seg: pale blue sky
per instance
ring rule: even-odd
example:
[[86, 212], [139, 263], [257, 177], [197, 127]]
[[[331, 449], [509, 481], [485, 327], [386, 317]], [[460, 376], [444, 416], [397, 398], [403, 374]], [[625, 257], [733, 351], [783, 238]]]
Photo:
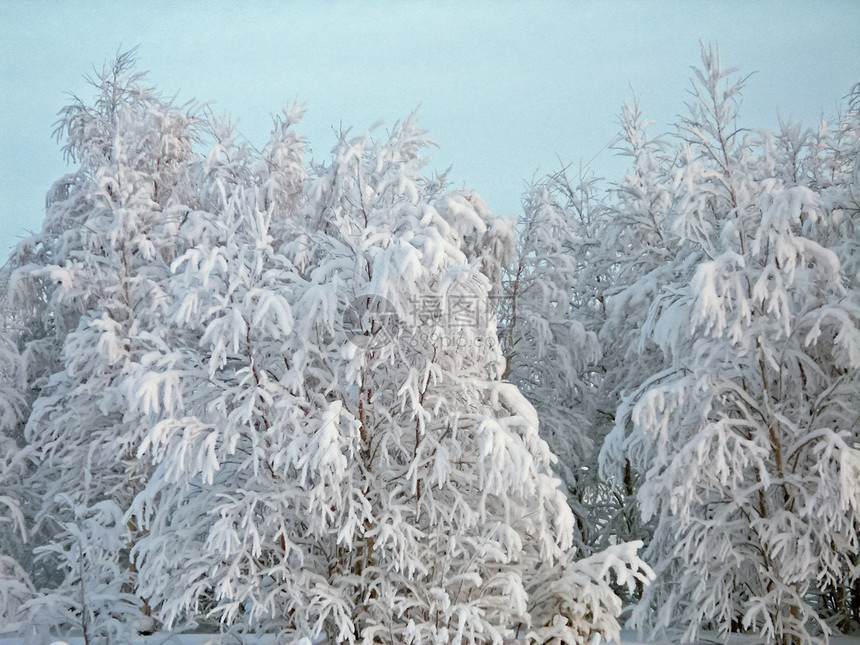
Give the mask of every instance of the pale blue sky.
[[382, 118], [389, 126], [420, 104], [420, 120], [441, 147], [433, 152], [430, 169], [452, 165], [455, 185], [476, 188], [499, 215], [516, 215], [526, 180], [557, 168], [560, 162], [591, 161], [595, 173], [617, 179], [624, 163], [602, 147], [616, 134], [618, 109], [635, 88], [646, 116], [664, 130], [683, 111], [691, 65], [699, 63], [699, 39], [720, 43], [725, 64], [756, 72], [748, 81], [742, 111], [745, 125], [775, 127], [778, 111], [810, 125], [835, 115], [850, 87], [860, 79], [860, 1], [822, 2], [422, 2], [165, 2], [0, 0], [0, 256], [29, 230], [40, 229], [46, 190], [67, 171], [58, 144], [51, 139], [52, 125], [70, 90], [86, 99], [92, 94], [81, 77], [111, 58], [118, 49], [139, 45], [139, 65], [165, 94], [214, 102], [214, 110], [232, 112], [242, 132], [257, 146], [267, 139], [272, 115], [296, 98], [309, 106], [300, 131], [309, 138], [315, 157], [326, 158], [335, 140], [332, 129], [342, 124], [360, 132]]

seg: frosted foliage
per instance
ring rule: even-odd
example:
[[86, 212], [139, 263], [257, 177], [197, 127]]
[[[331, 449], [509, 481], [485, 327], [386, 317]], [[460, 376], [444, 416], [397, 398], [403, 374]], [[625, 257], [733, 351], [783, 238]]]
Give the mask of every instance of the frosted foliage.
[[703, 48], [704, 69], [698, 71], [691, 114], [680, 126], [680, 152], [674, 173], [671, 237], [666, 240], [671, 265], [682, 267], [647, 296], [651, 302], [642, 339], [662, 348], [665, 365], [647, 375], [623, 400], [601, 457], [607, 473], [626, 458], [645, 479], [637, 495], [643, 520], [655, 523], [654, 535], [644, 554], [658, 575], [632, 614], [631, 624], [645, 629], [679, 628], [685, 641], [695, 640], [701, 627], [758, 632], [768, 643], [813, 642], [831, 633], [825, 597], [835, 589], [851, 585], [856, 576], [860, 499], [858, 434], [860, 339], [857, 285], [841, 270], [839, 238], [854, 226], [835, 204], [841, 199], [838, 181], [824, 187], [815, 181], [821, 139], [784, 127], [782, 135], [741, 136], [734, 123], [739, 85], [726, 81], [731, 72], [721, 70], [718, 52]]
[[582, 467], [590, 465], [596, 446], [589, 427], [594, 415], [594, 395], [596, 390], [591, 371], [602, 355], [597, 335], [582, 319], [583, 300], [576, 252], [584, 246], [585, 227], [560, 200], [558, 180], [549, 179], [531, 188], [524, 198], [524, 213], [520, 221], [516, 253], [506, 268], [500, 305], [501, 322], [500, 337], [506, 361], [505, 376], [520, 389], [538, 411], [541, 433], [559, 459], [557, 469], [565, 485], [569, 501], [577, 517], [576, 544], [579, 551], [587, 554], [594, 545], [593, 525], [587, 505], [595, 501], [592, 472]]
[[6, 325], [11, 323], [4, 314], [3, 326], [0, 330], [0, 627], [0, 633], [13, 629], [5, 626], [15, 624], [20, 616], [21, 607], [34, 593], [33, 585], [26, 570], [20, 561], [24, 555], [28, 540], [28, 526], [21, 505], [28, 497], [22, 483], [27, 467], [27, 453], [19, 444], [19, 430], [27, 405], [21, 390], [23, 366], [19, 355], [7, 334]]
[[[615, 149], [631, 158], [632, 166], [621, 182], [608, 192], [601, 190], [599, 180], [567, 167], [540, 182], [525, 195], [517, 258], [508, 271], [505, 298], [502, 302], [502, 343], [508, 362], [509, 377], [538, 408], [542, 434], [561, 459], [558, 468], [577, 519], [576, 542], [582, 553], [590, 553], [620, 542], [648, 537], [648, 530], [639, 520], [634, 497], [640, 475], [623, 458], [617, 461], [617, 478], [600, 477], [597, 457], [605, 436], [611, 429], [620, 393], [639, 384], [644, 373], [664, 366], [665, 358], [653, 343], [642, 338], [651, 296], [659, 291], [661, 282], [680, 269], [673, 265], [666, 243], [671, 234], [672, 181], [666, 177], [665, 143], [649, 136], [636, 103], [625, 107], [621, 119], [622, 131]], [[662, 332], [669, 339], [675, 332], [667, 323]], [[639, 584], [629, 595], [636, 597], [642, 589]]]
[[[534, 597], [557, 578], [534, 569], [568, 559], [574, 520], [550, 468], [555, 459], [538, 433], [536, 412], [515, 388], [492, 378], [504, 369], [492, 317], [482, 326], [445, 327], [438, 317], [415, 322], [415, 298], [454, 294], [486, 301], [513, 231], [494, 221], [485, 204], [471, 192], [441, 197], [438, 210], [420, 173], [425, 136], [410, 119], [395, 127], [387, 140], [342, 136], [329, 164], [306, 177], [293, 160], [301, 158], [301, 139], [286, 137], [294, 148], [279, 155], [289, 166], [268, 166], [283, 185], [303, 185], [288, 204], [251, 189], [242, 178], [242, 150], [226, 149], [221, 155], [238, 166], [234, 173], [207, 167], [201, 189], [219, 197], [219, 218], [204, 237], [215, 242], [190, 247], [173, 265], [171, 319], [177, 327], [172, 341], [148, 359], [152, 371], [128, 382], [134, 409], [150, 421], [137, 455], [153, 461], [156, 470], [131, 508], [148, 533], [132, 550], [141, 572], [140, 592], [152, 601], [167, 626], [204, 611], [225, 623], [313, 638], [324, 634], [339, 641], [496, 642], [533, 625]], [[587, 591], [608, 618], [595, 627], [562, 604], [548, 619], [575, 643], [576, 634], [613, 631], [619, 607], [611, 588], [604, 583]], [[345, 325], [344, 311], [372, 296], [384, 298], [394, 313], [382, 321], [368, 308], [353, 327]], [[643, 576], [634, 549], [617, 559], [619, 573]], [[448, 334], [460, 338], [457, 348], [447, 343]]]
[[274, 118], [270, 139], [258, 150], [242, 139], [230, 118], [160, 98], [125, 53], [93, 80], [94, 101], [75, 100], [61, 112], [56, 134], [74, 170], [48, 191], [44, 229], [21, 243], [0, 275], [0, 631], [36, 641], [80, 635], [90, 642], [125, 642], [148, 630], [194, 629], [244, 638], [263, 633], [281, 642], [413, 643], [588, 643], [618, 640], [620, 615], [641, 630], [693, 643], [703, 630], [746, 633], [779, 645], [819, 642], [860, 622], [860, 306], [858, 174], [860, 85], [839, 121], [810, 130], [785, 121], [776, 132], [742, 129], [737, 122], [743, 83], [721, 67], [719, 52], [704, 46], [687, 115], [672, 134], [655, 138], [636, 101], [623, 107], [615, 150], [630, 159], [630, 170], [607, 188], [584, 169], [564, 168], [527, 189], [520, 220], [497, 217], [479, 194], [424, 173], [429, 140], [412, 115], [386, 132], [339, 133], [330, 155], [313, 159], [299, 129], [305, 106], [290, 105]]
[[[47, 638], [49, 633], [80, 633], [87, 639], [103, 638], [109, 641], [127, 641], [135, 633], [142, 619], [140, 612], [141, 601], [133, 594], [128, 570], [121, 558], [127, 548], [128, 532], [121, 509], [111, 501], [102, 501], [86, 507], [79, 505], [70, 509], [71, 520], [62, 524], [51, 544], [36, 549], [36, 558], [49, 559], [63, 577], [62, 582], [56, 588], [37, 595], [24, 604], [20, 611], [25, 615], [18, 626], [19, 633], [36, 638]], [[72, 500], [60, 494], [57, 502], [73, 506]]]
[[[269, 631], [291, 639], [329, 637], [338, 641], [493, 642], [549, 626], [571, 643], [589, 634], [615, 635], [620, 603], [608, 581], [648, 577], [633, 545], [607, 553], [604, 559], [575, 562], [573, 516], [552, 470], [557, 460], [538, 432], [538, 414], [515, 386], [500, 379], [506, 368], [489, 302], [501, 293], [503, 269], [513, 261], [517, 233], [513, 221], [496, 218], [473, 191], [444, 192], [444, 179], [423, 176], [425, 136], [410, 117], [383, 138], [342, 134], [326, 166], [305, 161], [305, 140], [294, 132], [304, 108], [292, 105], [275, 121], [270, 140], [259, 153], [240, 140], [230, 120], [175, 105], [150, 90], [126, 53], [94, 80], [95, 102], [77, 101], [61, 112], [57, 133], [77, 170], [51, 188], [44, 230], [18, 245], [4, 287], [8, 333], [0, 344], [0, 533], [0, 605], [4, 628], [35, 639], [59, 632], [82, 633], [86, 639], [128, 640], [137, 630], [203, 623], [224, 629]], [[415, 313], [421, 297], [481, 303], [480, 325]], [[368, 304], [376, 298], [391, 308], [383, 312]]]
[[[7, 298], [10, 323], [20, 356], [17, 440], [23, 448], [16, 459], [27, 461], [20, 478], [28, 499], [20, 506], [30, 526], [33, 550], [26, 562], [34, 587], [58, 590], [47, 595], [54, 608], [67, 601], [63, 594], [76, 594], [72, 604], [51, 614], [65, 625], [89, 626], [89, 637], [111, 637], [134, 612], [147, 609], [140, 599], [127, 602], [117, 592], [130, 593], [136, 574], [127, 549], [139, 535], [133, 517], [123, 517], [133, 497], [146, 481], [148, 465], [135, 460], [134, 451], [145, 427], [130, 409], [124, 380], [144, 369], [145, 356], [160, 344], [169, 296], [165, 289], [170, 263], [181, 242], [177, 235], [191, 195], [191, 143], [196, 120], [144, 87], [142, 76], [130, 72], [132, 57], [125, 54], [93, 81], [98, 94], [92, 107], [78, 101], [61, 112], [57, 133], [69, 158], [80, 165], [76, 173], [59, 181], [49, 195], [44, 230], [21, 243], [12, 259]], [[45, 608], [36, 598], [30, 615], [33, 626]], [[110, 534], [101, 535], [102, 521], [109, 515]], [[85, 604], [77, 597], [83, 590], [91, 594]]]

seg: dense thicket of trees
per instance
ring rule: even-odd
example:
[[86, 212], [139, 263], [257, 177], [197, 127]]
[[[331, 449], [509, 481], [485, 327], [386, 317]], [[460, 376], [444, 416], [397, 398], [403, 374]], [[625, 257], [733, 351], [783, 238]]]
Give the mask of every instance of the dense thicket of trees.
[[77, 170], [51, 189], [43, 231], [19, 245], [4, 273], [0, 368], [0, 630], [36, 638], [81, 632], [89, 642], [126, 639], [136, 631], [190, 626], [352, 642], [587, 642], [595, 635], [614, 640], [625, 601], [630, 625], [654, 633], [670, 628], [691, 641], [704, 629], [751, 632], [781, 644], [809, 642], [860, 624], [860, 191], [860, 89], [837, 124], [812, 130], [785, 123], [776, 133], [737, 126], [741, 82], [722, 68], [718, 52], [704, 47], [688, 112], [673, 132], [652, 138], [637, 104], [623, 106], [617, 150], [631, 159], [626, 177], [613, 184], [558, 171], [528, 190], [519, 222], [494, 216], [479, 195], [422, 173], [427, 138], [410, 117], [383, 136], [341, 134], [328, 162], [307, 161], [299, 105], [284, 110], [262, 151], [241, 140], [229, 120], [160, 98], [123, 54], [95, 82], [95, 101], [77, 101], [62, 112], [57, 133]]
[[3, 344], [2, 419], [4, 467], [3, 625], [35, 639], [52, 632], [82, 632], [86, 640], [127, 640], [134, 631], [213, 621], [217, 628], [273, 632], [288, 640], [325, 636], [337, 642], [499, 642], [513, 636], [577, 643], [594, 635], [616, 637], [621, 603], [611, 582], [632, 587], [651, 573], [636, 555], [638, 543], [615, 544], [584, 559], [572, 545], [576, 522], [552, 469], [556, 459], [540, 435], [534, 407], [503, 375], [494, 307], [515, 243], [514, 222], [495, 218], [480, 197], [469, 191], [446, 192], [444, 182], [421, 175], [426, 137], [410, 117], [384, 138], [341, 136], [327, 165], [304, 161], [305, 141], [293, 132], [302, 110], [290, 107], [276, 123], [269, 143], [259, 153], [238, 139], [230, 122], [164, 101], [134, 72], [127, 54], [99, 77], [95, 103], [76, 102], [63, 112], [57, 133], [78, 170], [54, 186], [43, 231], [20, 245], [11, 263]]
[[585, 550], [634, 538], [646, 541], [645, 559], [656, 569], [657, 580], [635, 594], [630, 625], [654, 633], [670, 627], [693, 641], [701, 629], [753, 632], [782, 643], [801, 642], [858, 624], [860, 605], [857, 570], [860, 493], [858, 438], [860, 431], [860, 310], [857, 285], [858, 203], [857, 197], [858, 99], [856, 88], [848, 113], [834, 126], [808, 130], [786, 122], [777, 133], [739, 128], [738, 111], [743, 83], [722, 67], [718, 51], [703, 47], [702, 69], [696, 70], [689, 109], [674, 132], [652, 138], [636, 102], [623, 108], [617, 149], [632, 160], [626, 177], [603, 191], [593, 178], [573, 180], [565, 170], [543, 180], [526, 197], [517, 258], [506, 278], [510, 304], [503, 309], [510, 333], [502, 339], [511, 367], [509, 376], [538, 408], [544, 436], [562, 458], [561, 474], [582, 529], [578, 535]]
[[735, 120], [741, 83], [731, 83], [715, 52], [706, 50], [689, 116], [681, 121], [669, 158], [657, 159], [659, 189], [650, 192], [667, 206], [654, 216], [665, 253], [660, 264], [641, 278], [652, 283], [639, 342], [657, 348], [663, 363], [637, 376], [638, 387], [625, 393], [603, 451], [605, 468], [628, 462], [642, 475], [637, 497], [643, 519], [655, 522], [646, 556], [659, 573], [633, 614], [634, 625], [653, 626], [670, 619], [693, 639], [701, 626], [748, 629], [789, 644], [829, 630], [823, 618], [831, 611], [823, 597], [853, 580], [860, 502], [857, 417], [860, 410], [858, 292], [841, 270], [840, 254], [850, 263], [841, 241], [857, 236], [857, 209], [846, 189], [852, 172], [834, 161], [837, 151], [825, 130], [814, 134], [786, 124], [779, 133], [739, 131]]

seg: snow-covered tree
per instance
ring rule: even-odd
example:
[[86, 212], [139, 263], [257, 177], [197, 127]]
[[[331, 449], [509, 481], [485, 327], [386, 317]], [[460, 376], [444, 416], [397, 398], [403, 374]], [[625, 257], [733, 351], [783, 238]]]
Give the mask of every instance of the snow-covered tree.
[[[643, 118], [636, 97], [622, 107], [620, 122], [621, 130], [612, 148], [619, 154], [629, 158], [630, 166], [622, 180], [613, 188], [593, 233], [589, 262], [583, 266], [582, 280], [589, 298], [596, 302], [596, 326], [602, 349], [599, 371], [596, 412], [592, 424], [594, 435], [603, 443], [615, 424], [616, 411], [624, 394], [638, 387], [644, 379], [666, 367], [667, 360], [657, 341], [648, 331], [646, 323], [650, 306], [665, 285], [686, 274], [690, 260], [684, 253], [691, 250], [671, 227], [671, 214], [676, 203], [671, 171], [673, 160], [672, 152], [661, 137], [651, 138], [649, 130], [650, 123]], [[605, 450], [594, 460], [601, 471], [598, 481], [610, 491], [604, 496], [606, 509], [600, 516], [604, 541], [638, 539], [650, 541], [651, 525], [641, 521], [636, 495], [642, 482], [642, 475], [625, 456], [618, 456], [608, 468]]]
[[[607, 469], [627, 459], [645, 478], [637, 495], [643, 517], [657, 523], [646, 556], [659, 574], [632, 616], [637, 627], [681, 626], [685, 640], [693, 640], [701, 627], [755, 631], [773, 643], [808, 642], [830, 630], [812, 594], [856, 574], [860, 509], [860, 453], [857, 449], [860, 351], [858, 293], [841, 269], [839, 258], [827, 245], [847, 232], [846, 219], [811, 183], [799, 163], [822, 163], [808, 152], [809, 137], [798, 137], [785, 128], [779, 136], [746, 134], [735, 125], [741, 83], [728, 83], [717, 52], [703, 48], [704, 69], [698, 72], [690, 116], [681, 122], [667, 224], [673, 235], [662, 278], [650, 288], [632, 286], [628, 291], [648, 304], [642, 339], [662, 349], [667, 368], [651, 373], [623, 401], [602, 456]], [[656, 200], [660, 195], [652, 190], [645, 197]]]
[[517, 259], [509, 272], [503, 320], [512, 322], [502, 333], [503, 347], [510, 364], [510, 378], [536, 406], [542, 421], [542, 433], [560, 459], [559, 471], [566, 484], [570, 501], [579, 521], [579, 540], [583, 549], [598, 549], [615, 542], [647, 537], [648, 531], [641, 526], [635, 501], [640, 476], [626, 460], [619, 460], [617, 477], [600, 477], [597, 454], [613, 424], [621, 393], [638, 385], [643, 376], [666, 362], [658, 346], [645, 340], [642, 333], [649, 298], [673, 275], [672, 244], [675, 237], [668, 228], [667, 214], [672, 205], [671, 180], [666, 170], [671, 162], [660, 139], [650, 140], [636, 102], [623, 108], [620, 134], [613, 148], [631, 158], [631, 167], [623, 180], [606, 192], [599, 180], [563, 169], [540, 182], [526, 195]]
[[[21, 504], [32, 500], [23, 483], [30, 465], [21, 431], [27, 406], [24, 394], [23, 365], [20, 355], [10, 337], [8, 326], [10, 322], [3, 308], [0, 312], [0, 626], [0, 632], [15, 628], [21, 617], [19, 612], [23, 604], [33, 596], [34, 588], [25, 567], [27, 554], [28, 528]], [[0, 285], [5, 286], [6, 272], [0, 269]]]
[[[705, 48], [690, 113], [674, 138], [652, 138], [635, 102], [622, 111], [619, 149], [632, 160], [626, 177], [605, 192], [596, 181], [559, 172], [537, 183], [526, 196], [520, 224], [497, 216], [473, 190], [446, 191], [445, 178], [424, 176], [426, 135], [410, 117], [385, 136], [341, 134], [328, 162], [308, 161], [306, 141], [294, 131], [304, 108], [284, 109], [262, 151], [241, 140], [229, 119], [187, 112], [147, 88], [125, 54], [98, 79], [95, 104], [76, 103], [63, 111], [58, 131], [78, 169], [51, 189], [44, 230], [21, 244], [11, 262], [0, 341], [0, 624], [29, 637], [53, 629], [122, 641], [149, 622], [279, 634], [279, 639], [422, 643], [527, 641], [578, 643], [617, 638], [623, 591], [642, 600], [631, 615], [634, 627], [681, 628], [689, 641], [703, 628], [754, 632], [785, 645], [813, 640], [860, 617], [860, 425], [860, 246], [858, 90], [840, 124], [811, 131], [786, 122], [777, 133], [741, 130], [736, 124], [740, 83], [730, 82], [717, 53]], [[635, 555], [640, 538], [659, 578], [644, 588], [651, 571]]]
[[[194, 118], [157, 96], [132, 69], [133, 55], [123, 54], [93, 82], [98, 93], [92, 106], [77, 100], [62, 111], [57, 130], [68, 159], [78, 164], [78, 171], [57, 182], [49, 195], [44, 230], [21, 243], [14, 256], [8, 297], [16, 331], [14, 336], [26, 367], [23, 395], [29, 404], [23, 438], [34, 464], [26, 479], [27, 491], [41, 502], [29, 506], [40, 574], [33, 579], [37, 586], [84, 590], [93, 598], [102, 593], [113, 594], [118, 585], [127, 593], [133, 593], [136, 575], [127, 550], [140, 533], [133, 516], [121, 519], [146, 477], [146, 468], [134, 455], [144, 427], [130, 409], [123, 387], [126, 378], [143, 367], [140, 362], [158, 341], [168, 300], [163, 284], [180, 243], [176, 232], [189, 207]], [[79, 605], [61, 608], [61, 614], [93, 635], [116, 632], [115, 626], [127, 624], [127, 612], [118, 600], [97, 610]], [[29, 602], [33, 624], [49, 613], [56, 594], [46, 593]], [[80, 539], [116, 535], [110, 543], [94, 549]], [[111, 568], [111, 580], [100, 574], [88, 581], [86, 572]], [[79, 558], [74, 566], [64, 567], [69, 558]], [[101, 519], [110, 523], [97, 529]]]
[[558, 469], [577, 520], [575, 541], [580, 552], [589, 552], [599, 539], [599, 520], [595, 511], [603, 504], [594, 456], [602, 440], [593, 435], [597, 386], [593, 367], [601, 357], [601, 348], [590, 315], [595, 304], [583, 283], [584, 267], [588, 261], [593, 221], [599, 218], [599, 208], [591, 192], [594, 183], [584, 182], [576, 192], [563, 182], [563, 172], [532, 187], [523, 200], [524, 213], [518, 228], [516, 255], [506, 270], [503, 297], [500, 302], [501, 322], [500, 337], [506, 361], [505, 375], [535, 407], [540, 418], [541, 434], [559, 459]]
[[631, 545], [621, 545], [592, 560], [576, 563], [572, 549], [573, 517], [552, 473], [553, 455], [539, 435], [536, 412], [515, 387], [499, 379], [505, 369], [488, 303], [513, 239], [511, 225], [494, 221], [482, 199], [467, 191], [442, 195], [440, 183], [422, 177], [424, 134], [410, 119], [395, 127], [387, 140], [342, 135], [331, 163], [304, 177], [302, 140], [277, 127], [264, 170], [248, 171], [247, 151], [231, 144], [229, 131], [209, 156], [201, 185], [205, 203], [218, 217], [200, 218], [204, 242], [189, 249], [174, 263], [172, 322], [179, 331], [148, 359], [153, 369], [128, 381], [135, 411], [149, 419], [149, 430], [137, 453], [156, 467], [132, 509], [147, 531], [134, 549], [143, 591], [167, 625], [205, 613], [249, 629], [274, 630], [292, 638], [326, 635], [339, 641], [436, 643], [497, 642], [518, 632], [579, 642], [594, 632], [615, 638], [620, 602], [603, 580], [611, 569], [625, 585], [647, 577]]
[[[817, 227], [816, 234], [820, 242], [834, 252], [839, 259], [846, 296], [845, 302], [854, 305], [855, 313], [860, 288], [860, 183], [860, 83], [852, 88], [848, 111], [839, 121], [836, 128], [830, 129], [823, 121], [816, 132], [801, 131], [801, 145], [791, 142], [792, 157], [799, 157], [801, 167], [804, 171], [798, 180], [819, 194], [823, 208], [832, 214], [832, 226]], [[851, 632], [860, 624], [860, 578], [857, 574], [860, 554], [854, 552], [850, 566], [846, 566], [840, 580], [838, 576], [819, 587], [820, 596], [818, 600], [819, 613], [826, 616], [843, 631]], [[799, 128], [792, 128], [795, 140]], [[856, 419], [850, 429], [856, 433]]]

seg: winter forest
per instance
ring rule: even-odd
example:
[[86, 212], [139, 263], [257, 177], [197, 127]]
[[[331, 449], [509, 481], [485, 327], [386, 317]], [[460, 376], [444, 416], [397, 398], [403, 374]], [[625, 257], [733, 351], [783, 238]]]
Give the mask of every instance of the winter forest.
[[851, 89], [843, 115], [810, 128], [784, 121], [776, 132], [738, 126], [745, 76], [722, 65], [718, 48], [705, 45], [675, 127], [653, 133], [635, 98], [621, 108], [615, 150], [629, 161], [625, 176], [603, 179], [568, 166], [532, 182], [518, 219], [494, 216], [483, 198], [423, 169], [433, 144], [414, 116], [364, 134], [341, 131], [329, 156], [311, 158], [301, 132], [302, 104], [282, 110], [263, 149], [255, 149], [209, 106], [166, 99], [152, 88], [131, 53], [121, 54], [93, 80], [93, 96], [73, 100], [60, 114], [55, 133], [74, 172], [58, 179], [47, 196], [43, 229], [20, 243], [0, 274], [0, 635], [38, 644], [71, 637], [86, 643], [128, 643], [143, 634], [176, 630], [286, 643], [539, 643], [592, 645], [619, 640], [621, 627], [673, 642], [743, 638], [779, 645], [819, 644], [860, 627], [860, 84]]

